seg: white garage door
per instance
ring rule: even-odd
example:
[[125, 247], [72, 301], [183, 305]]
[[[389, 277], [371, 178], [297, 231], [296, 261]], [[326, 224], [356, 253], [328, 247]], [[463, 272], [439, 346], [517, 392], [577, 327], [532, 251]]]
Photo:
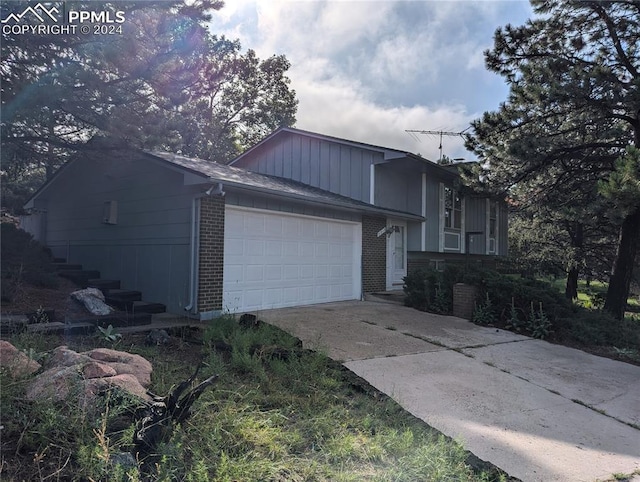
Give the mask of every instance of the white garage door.
[[225, 216], [225, 232], [223, 298], [223, 308], [231, 313], [345, 300], [359, 299], [361, 291], [361, 225], [356, 223], [227, 206]]

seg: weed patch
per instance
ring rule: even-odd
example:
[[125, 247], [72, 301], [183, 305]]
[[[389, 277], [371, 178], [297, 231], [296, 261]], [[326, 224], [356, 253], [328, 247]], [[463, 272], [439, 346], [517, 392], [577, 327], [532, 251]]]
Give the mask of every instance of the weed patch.
[[[158, 480], [219, 481], [325, 481], [506, 480], [505, 475], [493, 469], [477, 470], [469, 462], [470, 456], [459, 444], [446, 438], [406, 412], [392, 400], [381, 394], [340, 365], [318, 353], [302, 349], [298, 340], [269, 325], [264, 324], [244, 329], [230, 316], [211, 322], [200, 338], [201, 344], [182, 343], [175, 346], [144, 346], [144, 337], [123, 334], [119, 348], [143, 355], [153, 361], [152, 392], [168, 393], [172, 386], [188, 377], [197, 363], [203, 361], [200, 377], [220, 376], [215, 385], [202, 394], [193, 408], [193, 415], [176, 430], [170, 441], [160, 446], [157, 467]], [[141, 477], [125, 455], [131, 451], [134, 427], [131, 401], [112, 397], [93, 415], [69, 406], [25, 402], [23, 395], [26, 381], [12, 381], [2, 378], [2, 444], [3, 480], [66, 480], [138, 481]], [[71, 348], [86, 349], [97, 342], [95, 338], [64, 340]], [[57, 346], [61, 340], [50, 339], [47, 350]], [[24, 349], [30, 340], [22, 338]]]

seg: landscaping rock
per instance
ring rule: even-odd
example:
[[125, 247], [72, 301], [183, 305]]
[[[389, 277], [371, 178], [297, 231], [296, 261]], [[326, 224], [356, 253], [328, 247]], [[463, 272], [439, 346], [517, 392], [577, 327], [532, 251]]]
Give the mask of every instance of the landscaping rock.
[[10, 343], [0, 339], [0, 367], [8, 372], [12, 378], [18, 378], [30, 375], [41, 369], [41, 365], [27, 356], [27, 355], [19, 350]]
[[84, 405], [109, 388], [117, 387], [134, 396], [144, 400], [150, 400], [145, 387], [150, 386], [152, 367], [148, 361], [139, 355], [108, 349], [96, 349], [82, 353], [77, 353], [61, 345], [53, 351], [47, 363], [47, 370], [35, 378], [26, 388], [26, 398], [32, 400], [51, 399], [57, 401], [63, 401], [68, 397], [77, 395], [80, 402]]
[[158, 346], [165, 345], [170, 341], [170, 337], [166, 330], [162, 329], [155, 329], [150, 331], [150, 333], [146, 336], [145, 340], [145, 344], [151, 346]]
[[58, 366], [62, 367], [63, 366], [67, 367], [84, 363], [91, 361], [91, 358], [86, 355], [77, 353], [66, 346], [59, 346], [53, 350], [45, 363], [45, 368], [50, 368]]
[[107, 363], [119, 374], [131, 374], [144, 386], [149, 386], [151, 382], [151, 377], [152, 367], [151, 363], [141, 356], [111, 349], [102, 348], [98, 348], [85, 353], [91, 359]]
[[72, 292], [70, 296], [75, 300], [82, 304], [91, 314], [99, 316], [110, 315], [114, 310], [105, 303], [105, 299], [103, 294], [98, 288], [87, 288], [85, 289]]

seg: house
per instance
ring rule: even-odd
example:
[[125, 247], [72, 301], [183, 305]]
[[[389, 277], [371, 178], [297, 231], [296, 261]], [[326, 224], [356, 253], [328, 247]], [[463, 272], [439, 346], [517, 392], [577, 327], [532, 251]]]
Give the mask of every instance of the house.
[[239, 312], [361, 298], [363, 293], [401, 288], [408, 269], [426, 264], [437, 265], [446, 260], [467, 255], [489, 259], [506, 253], [506, 211], [499, 202], [461, 193], [459, 176], [454, 169], [442, 167], [413, 154], [283, 127], [227, 165], [187, 158], [176, 154], [115, 148], [88, 151], [63, 166], [24, 206], [39, 216], [31, 227], [56, 256], [99, 271], [103, 279], [119, 279], [124, 288], [142, 291], [145, 299], [164, 303], [169, 311], [206, 319], [216, 316], [222, 311]]

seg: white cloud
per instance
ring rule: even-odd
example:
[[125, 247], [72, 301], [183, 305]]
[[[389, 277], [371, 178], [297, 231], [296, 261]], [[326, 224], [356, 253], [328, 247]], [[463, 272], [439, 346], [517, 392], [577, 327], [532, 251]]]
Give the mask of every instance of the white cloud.
[[[509, 22], [520, 23], [530, 9], [525, 1], [351, 1], [229, 0], [212, 22], [212, 32], [240, 39], [244, 48], [252, 48], [263, 58], [276, 54], [285, 54], [292, 64], [289, 75], [299, 100], [297, 127], [339, 137], [417, 152], [435, 160], [439, 156], [437, 136], [419, 136], [419, 142], [405, 133], [406, 129], [461, 131], [482, 111], [497, 107], [502, 98], [493, 99], [486, 97], [504, 92], [501, 78], [486, 74], [482, 50], [491, 47], [494, 28]], [[445, 137], [443, 152], [452, 157], [472, 157], [463, 149], [461, 138]]]
[[[302, 86], [299, 91], [300, 102], [297, 126], [302, 129], [357, 141], [419, 153], [433, 161], [439, 158], [439, 138], [431, 136], [412, 136], [404, 131], [411, 129], [431, 129], [459, 131], [467, 127], [470, 121], [475, 115], [467, 113], [463, 105], [443, 105], [433, 108], [419, 105], [390, 107], [382, 106], [372, 101], [350, 80], [332, 78], [326, 81], [307, 80], [298, 84]], [[443, 152], [451, 157], [470, 157], [464, 151], [462, 138], [449, 137], [445, 139]]]

